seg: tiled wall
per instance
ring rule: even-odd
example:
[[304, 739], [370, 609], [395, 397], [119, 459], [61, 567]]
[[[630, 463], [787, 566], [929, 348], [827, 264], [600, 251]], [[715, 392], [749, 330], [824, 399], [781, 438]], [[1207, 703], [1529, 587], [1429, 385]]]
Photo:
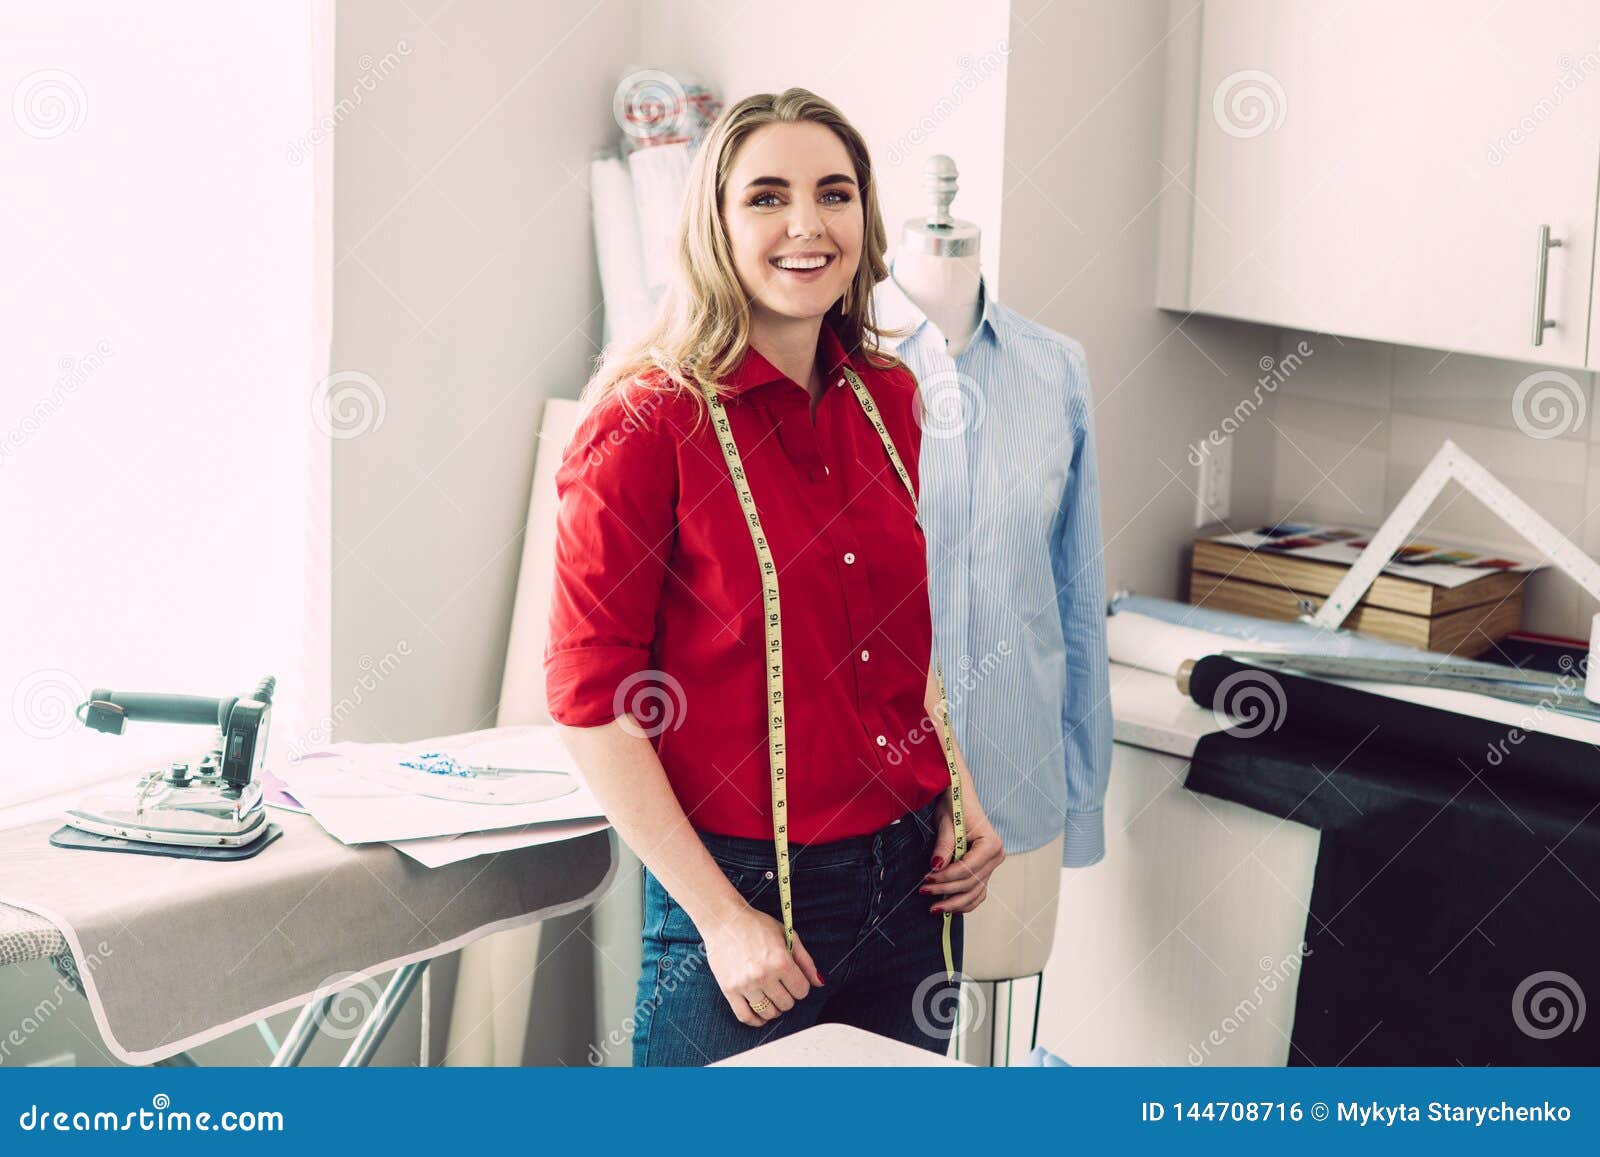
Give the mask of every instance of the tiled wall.
[[[1600, 425], [1596, 419], [1594, 374], [1309, 333], [1285, 332], [1279, 337], [1279, 366], [1309, 346], [1310, 351], [1273, 392], [1273, 402], [1255, 417], [1272, 423], [1271, 508], [1277, 518], [1325, 520], [1376, 527], [1404, 494], [1445, 439], [1454, 441], [1591, 555], [1600, 554]], [[1446, 542], [1499, 547], [1526, 555], [1532, 550], [1475, 498], [1452, 483], [1430, 509], [1423, 531]], [[1526, 585], [1525, 628], [1588, 639], [1590, 618], [1600, 606], [1565, 576], [1551, 568], [1533, 575]]]

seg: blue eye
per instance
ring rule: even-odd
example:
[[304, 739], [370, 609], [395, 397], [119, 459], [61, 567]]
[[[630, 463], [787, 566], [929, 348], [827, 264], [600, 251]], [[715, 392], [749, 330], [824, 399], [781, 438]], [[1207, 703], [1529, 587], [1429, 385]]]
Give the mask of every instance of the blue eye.
[[[776, 198], [777, 194], [771, 191], [767, 191], [756, 195], [746, 203], [752, 207], [763, 207], [768, 198]], [[837, 189], [829, 189], [822, 195], [826, 197], [838, 197], [834, 204], [848, 204], [851, 199], [847, 192]]]

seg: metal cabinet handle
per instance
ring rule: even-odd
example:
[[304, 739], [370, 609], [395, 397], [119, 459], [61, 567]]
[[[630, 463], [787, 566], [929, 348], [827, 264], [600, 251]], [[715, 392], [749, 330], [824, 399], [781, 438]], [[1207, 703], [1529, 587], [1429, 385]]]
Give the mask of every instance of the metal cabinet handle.
[[1537, 347], [1542, 345], [1545, 330], [1556, 326], [1556, 321], [1545, 317], [1549, 249], [1562, 246], [1561, 240], [1550, 238], [1550, 225], [1540, 225], [1536, 275], [1534, 322], [1532, 344]]

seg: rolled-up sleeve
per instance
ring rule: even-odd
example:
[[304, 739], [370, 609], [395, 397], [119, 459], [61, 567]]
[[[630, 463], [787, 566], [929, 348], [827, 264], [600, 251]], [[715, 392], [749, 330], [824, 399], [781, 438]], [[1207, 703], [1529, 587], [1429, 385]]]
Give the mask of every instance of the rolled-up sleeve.
[[600, 726], [618, 717], [631, 679], [652, 667], [651, 651], [663, 585], [675, 539], [677, 480], [675, 444], [658, 406], [641, 414], [630, 414], [613, 394], [582, 419], [569, 442], [555, 478], [558, 499], [553, 586], [545, 661], [547, 707], [552, 720], [570, 726]]

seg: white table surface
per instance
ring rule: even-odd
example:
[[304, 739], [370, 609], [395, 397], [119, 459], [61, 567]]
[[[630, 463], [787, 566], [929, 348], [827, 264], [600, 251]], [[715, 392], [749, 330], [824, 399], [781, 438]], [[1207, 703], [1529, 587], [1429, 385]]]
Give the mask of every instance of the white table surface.
[[920, 1067], [972, 1067], [961, 1062], [870, 1032], [838, 1023], [829, 1023], [815, 1026], [715, 1063], [719, 1067]]

